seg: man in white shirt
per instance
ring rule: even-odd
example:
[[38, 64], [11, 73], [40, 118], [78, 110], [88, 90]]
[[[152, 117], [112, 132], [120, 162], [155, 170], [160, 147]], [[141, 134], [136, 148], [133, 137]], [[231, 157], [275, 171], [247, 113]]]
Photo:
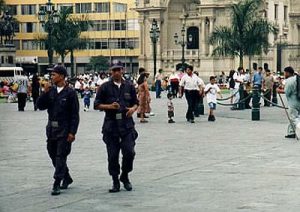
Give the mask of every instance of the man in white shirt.
[[235, 104], [233, 108], [232, 106], [232, 109], [236, 109], [238, 108], [238, 104], [237, 104], [240, 100], [240, 94], [239, 90], [241, 85], [243, 82], [243, 78], [242, 74], [243, 72], [243, 68], [241, 67], [239, 67], [237, 72], [234, 73], [233, 78], [235, 82], [234, 90], [233, 93], [235, 94], [234, 97], [234, 104]]
[[196, 123], [194, 121], [194, 114], [196, 107], [198, 97], [203, 94], [203, 89], [204, 85], [200, 78], [197, 75], [193, 74], [193, 66], [188, 66], [186, 69], [186, 73], [182, 78], [179, 85], [180, 85], [180, 97], [184, 96], [182, 95], [184, 90], [188, 105], [188, 109], [186, 114], [186, 118], [188, 122], [192, 123]]
[[24, 111], [25, 105], [26, 107], [27, 95], [28, 91], [29, 83], [27, 76], [24, 74], [17, 79], [18, 89], [17, 97], [18, 99], [18, 111]]

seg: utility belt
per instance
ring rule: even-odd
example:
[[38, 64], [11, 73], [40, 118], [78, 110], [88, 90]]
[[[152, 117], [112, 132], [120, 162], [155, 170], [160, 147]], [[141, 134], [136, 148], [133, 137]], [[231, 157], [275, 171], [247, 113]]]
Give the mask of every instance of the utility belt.
[[121, 113], [111, 114], [108, 114], [110, 115], [106, 114], [105, 119], [108, 120], [123, 120], [129, 118], [127, 117], [125, 112]]
[[48, 121], [48, 126], [51, 126], [53, 128], [57, 128], [63, 126], [63, 123], [60, 121]]

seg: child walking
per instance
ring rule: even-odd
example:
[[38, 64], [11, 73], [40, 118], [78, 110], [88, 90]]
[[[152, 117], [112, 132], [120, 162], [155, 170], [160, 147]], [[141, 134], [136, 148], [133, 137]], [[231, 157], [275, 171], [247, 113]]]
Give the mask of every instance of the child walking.
[[89, 110], [90, 104], [90, 99], [92, 95], [91, 91], [90, 91], [88, 86], [86, 86], [84, 91], [83, 94], [84, 107], [84, 111], [87, 112]]
[[172, 100], [173, 96], [173, 94], [169, 93], [167, 95], [168, 100], [167, 104], [168, 108], [168, 119], [169, 117], [168, 123], [174, 123], [176, 122], [172, 119], [174, 116], [174, 108]]
[[217, 98], [217, 94], [219, 94], [222, 99], [222, 96], [220, 92], [220, 89], [216, 83], [216, 81], [215, 76], [211, 76], [210, 79], [210, 83], [206, 85], [204, 91], [207, 97], [207, 101], [209, 108], [209, 114], [208, 121], [214, 121], [216, 120], [213, 112], [216, 108]]

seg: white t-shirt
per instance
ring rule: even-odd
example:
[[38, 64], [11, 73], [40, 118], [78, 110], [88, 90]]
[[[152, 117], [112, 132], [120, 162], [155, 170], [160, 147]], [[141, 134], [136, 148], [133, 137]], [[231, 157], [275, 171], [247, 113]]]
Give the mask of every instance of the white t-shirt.
[[[236, 73], [238, 72], [234, 73], [233, 78], [235, 80], [242, 81], [243, 81], [243, 79], [244, 77], [238, 73]], [[240, 85], [240, 82], [237, 82], [235, 81], [235, 87], [233, 88], [238, 89], [239, 89]]]
[[189, 74], [185, 74], [182, 78], [179, 84], [182, 88], [183, 86], [185, 90], [199, 90], [199, 87], [200, 85], [204, 87], [204, 83], [203, 80], [196, 75], [194, 74], [192, 74], [192, 76], [187, 75]]
[[213, 102], [211, 103], [217, 103], [217, 93], [220, 92], [220, 89], [217, 84], [212, 84], [210, 83], [206, 85], [204, 91], [205, 92], [207, 92], [209, 89], [209, 91], [206, 95], [207, 99], [207, 103]]
[[18, 89], [18, 93], [27, 93], [28, 89], [28, 86], [29, 82], [27, 77], [25, 76], [21, 76], [17, 79]]
[[101, 79], [100, 76], [96, 84], [99, 86], [100, 86], [104, 83], [108, 81], [110, 79], [107, 78]]
[[60, 87], [57, 86], [57, 93], [60, 93], [64, 88], [64, 86]]

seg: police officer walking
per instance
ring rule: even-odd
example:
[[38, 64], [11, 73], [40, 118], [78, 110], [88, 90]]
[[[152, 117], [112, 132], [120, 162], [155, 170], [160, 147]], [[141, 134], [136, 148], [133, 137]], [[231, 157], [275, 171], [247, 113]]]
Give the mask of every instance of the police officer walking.
[[51, 79], [53, 86], [49, 84], [44, 84], [44, 93], [37, 99], [37, 107], [41, 110], [47, 109], [48, 115], [48, 123], [46, 128], [47, 142], [47, 149], [50, 157], [55, 168], [53, 189], [51, 195], [60, 195], [60, 189], [67, 189], [68, 187], [73, 181], [69, 173], [69, 170], [67, 164], [67, 157], [71, 151], [71, 145], [75, 138], [79, 123], [79, 104], [76, 91], [66, 85], [65, 77], [67, 76], [66, 68], [60, 65], [56, 65], [51, 72]]
[[[120, 191], [120, 181], [124, 184], [124, 188], [128, 191], [132, 191], [132, 186], [129, 180], [128, 174], [133, 170], [133, 163], [135, 155], [135, 141], [138, 136], [134, 126], [134, 122], [132, 116], [137, 109], [138, 103], [137, 97], [134, 85], [130, 82], [122, 78], [123, 70], [122, 64], [116, 64], [111, 67], [111, 78], [108, 82], [104, 83], [98, 91], [95, 99], [94, 106], [94, 110], [101, 110], [105, 111], [105, 117], [102, 129], [103, 136], [103, 140], [106, 145], [108, 157], [108, 169], [109, 173], [112, 177], [113, 183], [112, 189], [108, 191], [112, 193]], [[122, 162], [122, 172], [119, 179], [120, 170], [119, 157], [120, 149], [123, 155]]]

